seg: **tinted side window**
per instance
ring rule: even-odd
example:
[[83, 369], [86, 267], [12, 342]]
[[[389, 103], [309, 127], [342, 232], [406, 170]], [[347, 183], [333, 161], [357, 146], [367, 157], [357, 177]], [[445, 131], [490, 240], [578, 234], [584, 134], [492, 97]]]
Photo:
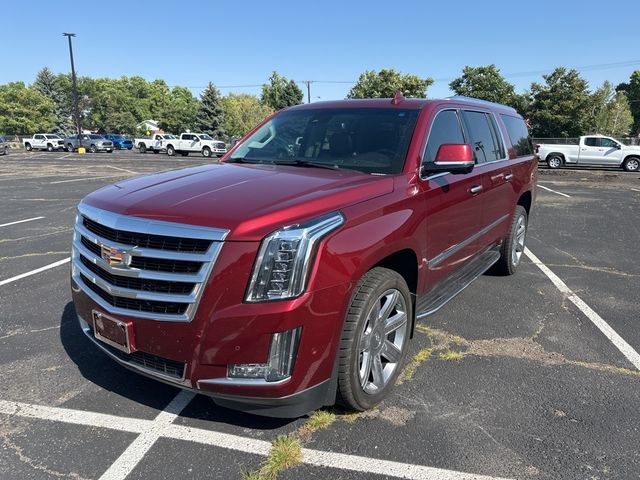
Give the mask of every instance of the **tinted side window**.
[[595, 137], [589, 137], [585, 139], [585, 145], [593, 147], [600, 146], [599, 143], [599, 138]]
[[194, 135], [186, 134], [181, 137], [185, 140], [191, 140], [195, 137], [192, 136]]
[[435, 158], [439, 148], [443, 144], [462, 144], [466, 143], [464, 137], [456, 110], [446, 110], [438, 113], [435, 118], [432, 125], [427, 144], [424, 157], [423, 162], [433, 162]]
[[517, 156], [524, 156], [533, 154], [532, 143], [529, 134], [529, 132], [523, 119], [506, 115], [500, 115], [504, 123]]
[[607, 138], [601, 138], [600, 141], [601, 146], [608, 148], [614, 148], [618, 146], [617, 142], [614, 141], [614, 140]]
[[41, 140], [45, 138], [44, 137], [43, 135], [35, 135], [35, 137], [33, 138]]
[[494, 161], [503, 158], [502, 149], [496, 141], [495, 135], [489, 122], [488, 115], [482, 112], [464, 111], [464, 115], [469, 131], [474, 154], [477, 162], [481, 163]]

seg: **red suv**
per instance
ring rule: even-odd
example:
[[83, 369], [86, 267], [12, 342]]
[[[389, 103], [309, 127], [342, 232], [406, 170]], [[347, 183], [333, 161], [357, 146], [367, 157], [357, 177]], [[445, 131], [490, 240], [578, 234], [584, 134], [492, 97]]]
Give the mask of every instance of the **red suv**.
[[416, 322], [435, 312], [490, 267], [504, 274], [512, 274], [522, 259], [529, 216], [535, 196], [537, 163], [522, 116], [509, 107], [462, 97], [439, 100], [405, 99], [398, 95], [392, 99], [352, 100], [308, 104], [287, 108], [266, 119], [227, 154], [222, 164], [200, 166], [135, 178], [97, 190], [79, 204], [72, 250], [72, 291], [81, 327], [96, 346], [122, 365], [156, 379], [208, 395], [221, 405], [263, 415], [294, 417], [337, 401], [353, 409], [364, 410], [378, 403], [389, 393], [400, 371]]

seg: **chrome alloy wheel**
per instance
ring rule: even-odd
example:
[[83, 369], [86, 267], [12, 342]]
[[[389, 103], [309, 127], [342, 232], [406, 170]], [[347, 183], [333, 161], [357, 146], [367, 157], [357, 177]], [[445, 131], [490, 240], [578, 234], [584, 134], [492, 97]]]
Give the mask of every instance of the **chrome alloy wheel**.
[[628, 160], [627, 159], [626, 166], [627, 170], [630, 171], [634, 172], [639, 170], [640, 164], [640, 163], [637, 159], [633, 158]]
[[520, 215], [517, 220], [516, 225], [515, 235], [513, 236], [512, 255], [512, 262], [514, 266], [518, 265], [520, 261], [525, 248], [526, 226], [526, 221], [524, 215]]
[[548, 159], [548, 166], [551, 168], [558, 168], [560, 167], [562, 162], [561, 161], [560, 157], [554, 156]]
[[388, 383], [402, 358], [402, 352], [408, 332], [407, 305], [404, 297], [398, 289], [389, 289], [378, 298], [369, 312], [359, 340], [358, 350], [359, 354], [359, 378], [362, 389], [369, 394], [375, 394], [382, 390]]

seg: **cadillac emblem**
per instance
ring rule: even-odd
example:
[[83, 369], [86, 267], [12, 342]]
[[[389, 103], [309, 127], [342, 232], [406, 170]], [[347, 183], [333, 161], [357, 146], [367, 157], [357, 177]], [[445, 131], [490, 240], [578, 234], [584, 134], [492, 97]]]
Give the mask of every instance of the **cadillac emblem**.
[[101, 247], [101, 255], [102, 259], [106, 261], [109, 265], [126, 267], [128, 265], [130, 257], [125, 249], [120, 249], [106, 245], [102, 244]]

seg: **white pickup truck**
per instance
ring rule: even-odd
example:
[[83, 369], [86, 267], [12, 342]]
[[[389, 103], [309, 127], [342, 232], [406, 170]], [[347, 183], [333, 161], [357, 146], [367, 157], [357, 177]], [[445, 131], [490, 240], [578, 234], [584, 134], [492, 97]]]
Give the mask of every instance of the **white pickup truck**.
[[173, 140], [178, 138], [177, 136], [170, 134], [154, 134], [147, 138], [134, 138], [134, 146], [139, 149], [140, 153], [146, 153], [147, 151], [151, 151], [156, 154], [162, 151], [166, 150], [166, 142], [169, 140]]
[[219, 140], [213, 138], [207, 134], [199, 133], [182, 133], [179, 139], [166, 142], [166, 151], [169, 156], [173, 156], [177, 153], [186, 156], [190, 153], [200, 152], [204, 157], [210, 157], [214, 155], [221, 158], [227, 151], [225, 143]]
[[631, 172], [636, 172], [640, 170], [640, 146], [627, 146], [610, 137], [595, 135], [591, 136], [581, 136], [578, 145], [553, 144], [539, 144], [537, 150], [540, 162], [546, 162], [549, 168], [556, 169], [566, 165], [619, 167]]
[[63, 138], [56, 134], [36, 134], [31, 138], [23, 139], [23, 145], [27, 151], [38, 150], [46, 150], [50, 152], [58, 150], [64, 150], [65, 147]]

